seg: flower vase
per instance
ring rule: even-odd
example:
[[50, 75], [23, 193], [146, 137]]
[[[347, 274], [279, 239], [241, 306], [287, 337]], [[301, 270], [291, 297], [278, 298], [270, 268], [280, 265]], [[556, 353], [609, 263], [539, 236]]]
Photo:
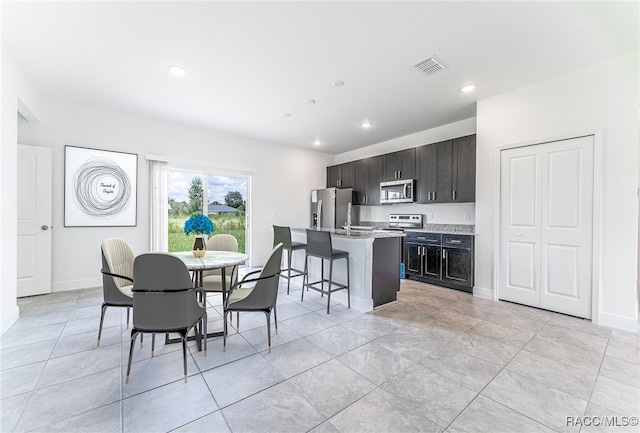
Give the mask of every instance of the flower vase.
[[197, 235], [194, 240], [194, 244], [193, 247], [192, 252], [194, 256], [199, 258], [203, 257], [206, 253], [206, 240], [204, 235]]

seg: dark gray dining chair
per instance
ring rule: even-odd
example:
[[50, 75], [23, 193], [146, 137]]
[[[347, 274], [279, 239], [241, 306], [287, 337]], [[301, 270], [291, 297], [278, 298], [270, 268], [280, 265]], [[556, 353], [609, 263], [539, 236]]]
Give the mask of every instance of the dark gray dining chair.
[[108, 307], [123, 307], [127, 308], [127, 329], [129, 325], [130, 310], [133, 306], [133, 297], [132, 293], [133, 281], [133, 266], [135, 255], [125, 240], [117, 238], [108, 238], [103, 240], [101, 245], [103, 288], [103, 303], [101, 309], [101, 315], [97, 342], [97, 346], [100, 346], [101, 335], [106, 311]]
[[[200, 323], [202, 330], [199, 337], [204, 339], [204, 355], [207, 355], [207, 315], [205, 305], [198, 301], [197, 292], [193, 286], [188, 269], [180, 259], [172, 255], [164, 253], [145, 253], [135, 258], [133, 270], [135, 285], [133, 289], [133, 328], [131, 332], [131, 340], [126, 379], [128, 383], [133, 355], [135, 340], [139, 333], [178, 333], [182, 339], [184, 379], [187, 383], [187, 349], [186, 345], [188, 331]], [[155, 340], [153, 337], [152, 342], [152, 353]]]
[[[232, 287], [224, 305], [224, 314], [223, 351], [226, 351], [226, 339], [228, 331], [227, 315], [233, 312], [256, 312], [260, 311], [265, 313], [267, 322], [268, 343], [269, 353], [271, 350], [271, 342], [270, 319], [271, 312], [273, 310], [276, 333], [277, 335], [277, 319], [276, 304], [279, 285], [280, 269], [282, 257], [282, 253], [283, 245], [280, 243], [275, 246], [262, 270], [254, 271], [246, 274], [244, 278]], [[239, 330], [239, 317], [236, 324], [238, 332]], [[250, 278], [248, 277], [260, 273], [258, 277]]]
[[[322, 297], [326, 292], [327, 296], [327, 315], [330, 311], [331, 293], [340, 290], [347, 289], [347, 296], [348, 306], [350, 309], [350, 282], [349, 259], [349, 252], [344, 250], [334, 249], [332, 246], [331, 233], [324, 231], [311, 230], [307, 229], [307, 244], [305, 260], [305, 266], [301, 299], [302, 302], [304, 295], [304, 288], [306, 287], [320, 292]], [[346, 259], [346, 283], [338, 283], [333, 280], [333, 268], [334, 260]], [[321, 261], [321, 276], [320, 280], [313, 282], [309, 282], [309, 268], [308, 264], [311, 257], [319, 258]], [[329, 261], [329, 276], [327, 280], [324, 276], [324, 260]], [[324, 288], [325, 283], [328, 283], [328, 289]]]
[[[284, 226], [273, 226], [274, 234], [274, 240], [273, 245], [275, 246], [279, 243], [283, 243], [283, 249], [287, 251], [287, 267], [281, 270], [287, 271], [286, 275], [281, 272], [281, 277], [287, 279], [287, 294], [289, 294], [290, 288], [290, 280], [292, 278], [305, 275], [303, 271], [292, 267], [292, 257], [294, 251], [300, 251], [306, 249], [306, 244], [301, 242], [293, 242], [292, 240], [290, 227]], [[290, 273], [294, 270], [294, 274]]]

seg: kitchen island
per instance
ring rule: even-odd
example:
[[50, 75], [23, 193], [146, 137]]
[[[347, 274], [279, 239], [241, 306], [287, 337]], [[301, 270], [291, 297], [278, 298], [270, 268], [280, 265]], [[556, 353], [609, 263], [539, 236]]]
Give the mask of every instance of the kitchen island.
[[[402, 251], [402, 238], [405, 233], [393, 231], [364, 231], [352, 230], [349, 235], [345, 229], [320, 229], [331, 233], [333, 248], [349, 252], [351, 307], [359, 311], [366, 312], [372, 311], [376, 307], [396, 300], [397, 292], [400, 288], [400, 266]], [[334, 261], [333, 280], [340, 283], [346, 282], [346, 264], [344, 260]], [[316, 281], [320, 279], [321, 267], [319, 258], [309, 258], [310, 281]], [[306, 228], [291, 228], [292, 240], [296, 242], [306, 242]], [[347, 306], [347, 290], [341, 290], [332, 294], [330, 298]], [[294, 254], [293, 263], [295, 269], [304, 269], [304, 254]], [[325, 278], [328, 278], [328, 265], [325, 265]]]

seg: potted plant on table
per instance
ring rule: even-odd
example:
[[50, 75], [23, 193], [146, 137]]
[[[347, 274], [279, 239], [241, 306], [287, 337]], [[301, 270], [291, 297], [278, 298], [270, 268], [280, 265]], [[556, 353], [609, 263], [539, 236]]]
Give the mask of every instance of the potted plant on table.
[[183, 231], [184, 230], [185, 234], [196, 234], [196, 235], [192, 252], [195, 257], [203, 257], [206, 252], [206, 237], [204, 236], [213, 232], [215, 228], [211, 220], [206, 216], [201, 213], [193, 213], [185, 222]]

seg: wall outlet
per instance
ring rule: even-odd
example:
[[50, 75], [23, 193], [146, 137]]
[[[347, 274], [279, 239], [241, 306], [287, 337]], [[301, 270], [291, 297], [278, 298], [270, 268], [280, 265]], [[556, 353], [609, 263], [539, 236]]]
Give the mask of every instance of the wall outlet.
[[468, 212], [464, 214], [464, 219], [468, 221], [470, 220], [470, 213]]
[[433, 218], [433, 214], [434, 213], [430, 212], [428, 213], [427, 214], [427, 220], [432, 220]]

